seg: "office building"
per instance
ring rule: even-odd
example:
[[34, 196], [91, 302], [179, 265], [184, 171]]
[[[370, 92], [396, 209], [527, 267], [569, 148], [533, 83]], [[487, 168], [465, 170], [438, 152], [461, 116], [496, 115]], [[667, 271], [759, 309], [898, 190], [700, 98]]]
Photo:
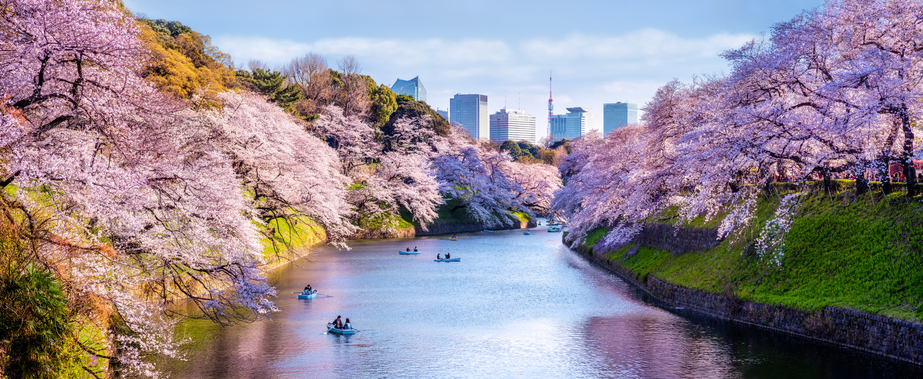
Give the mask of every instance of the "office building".
[[553, 140], [559, 140], [563, 138], [572, 139], [579, 137], [587, 133], [592, 125], [592, 116], [589, 108], [577, 107], [567, 108], [568, 113], [564, 115], [554, 115], [550, 116], [549, 132]]
[[447, 110], [441, 110], [437, 108], [436, 110], [437, 114], [441, 115], [447, 121], [449, 121], [449, 111]]
[[456, 94], [450, 101], [450, 107], [449, 112], [450, 118], [450, 122], [457, 123], [466, 128], [471, 136], [478, 140], [490, 138], [489, 128], [488, 98], [486, 95], [474, 94]]
[[489, 116], [490, 128], [490, 138], [494, 141], [502, 143], [507, 140], [519, 141], [524, 140], [534, 144], [536, 143], [536, 117], [525, 113], [521, 110], [508, 110], [504, 108], [497, 112]]
[[426, 102], [426, 90], [418, 76], [410, 80], [397, 79], [395, 83], [391, 88], [395, 94], [402, 94], [410, 96], [417, 101]]
[[604, 104], [603, 127], [604, 134], [607, 134], [616, 129], [627, 125], [638, 124], [638, 108], [637, 104], [618, 102], [616, 103], [608, 103]]

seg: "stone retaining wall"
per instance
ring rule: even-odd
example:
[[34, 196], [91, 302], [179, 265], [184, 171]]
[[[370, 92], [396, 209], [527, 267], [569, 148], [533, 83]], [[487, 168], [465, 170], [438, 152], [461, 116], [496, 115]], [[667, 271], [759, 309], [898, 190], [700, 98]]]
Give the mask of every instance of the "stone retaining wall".
[[[454, 224], [450, 223], [443, 224], [438, 222], [437, 224], [429, 225], [425, 232], [420, 226], [402, 228], [392, 231], [375, 230], [371, 231], [363, 230], [356, 233], [349, 238], [354, 240], [359, 239], [405, 238], [410, 238], [418, 236], [425, 236], [444, 235], [482, 231], [486, 229], [483, 224], [477, 223]], [[535, 221], [516, 221], [503, 226], [491, 229], [496, 230], [519, 229], [531, 228], [536, 226]]]
[[657, 224], [645, 224], [636, 239], [643, 244], [649, 246], [669, 251], [674, 254], [680, 254], [692, 251], [703, 250], [716, 246], [720, 241], [717, 237], [718, 233], [716, 229], [710, 229], [679, 227], [671, 225]]
[[682, 308], [723, 319], [855, 349], [923, 366], [923, 324], [912, 322], [835, 307], [827, 307], [818, 311], [802, 311], [780, 305], [764, 304], [740, 300], [733, 295], [727, 296], [688, 288], [670, 283], [650, 275], [639, 277], [629, 270], [582, 245], [574, 249], [653, 297], [668, 306]]

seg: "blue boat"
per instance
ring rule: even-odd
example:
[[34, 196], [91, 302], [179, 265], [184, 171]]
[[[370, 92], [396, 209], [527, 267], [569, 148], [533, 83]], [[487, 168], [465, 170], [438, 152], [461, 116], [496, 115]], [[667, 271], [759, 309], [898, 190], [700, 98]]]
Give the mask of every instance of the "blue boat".
[[524, 232], [524, 235], [531, 235], [532, 233], [528, 231]]
[[333, 324], [331, 323], [327, 323], [328, 331], [330, 333], [345, 335], [350, 335], [354, 334], [358, 331], [354, 329], [340, 329], [334, 328]]
[[551, 225], [553, 226], [549, 226], [547, 230], [549, 232], [561, 232], [561, 227], [558, 225]]
[[400, 250], [398, 251], [400, 255], [417, 255], [422, 253], [418, 251], [400, 251]]
[[449, 259], [436, 259], [433, 261], [438, 262], [460, 262], [460, 258], [453, 258]]
[[482, 232], [489, 233], [494, 233], [494, 231], [492, 230], [485, 230]]
[[298, 295], [298, 298], [301, 299], [305, 299], [316, 298], [317, 294], [317, 293], [316, 289], [315, 291], [309, 294], [304, 293], [304, 292]]

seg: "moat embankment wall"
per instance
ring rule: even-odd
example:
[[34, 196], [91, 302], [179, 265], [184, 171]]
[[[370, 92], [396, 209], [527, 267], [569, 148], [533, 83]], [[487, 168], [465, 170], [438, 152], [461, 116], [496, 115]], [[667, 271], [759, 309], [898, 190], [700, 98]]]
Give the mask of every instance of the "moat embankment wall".
[[497, 230], [522, 229], [530, 228], [536, 226], [535, 221], [513, 221], [503, 226], [492, 228], [486, 228], [482, 223], [439, 223], [437, 219], [436, 224], [428, 225], [426, 231], [419, 226], [402, 228], [391, 231], [374, 230], [370, 231], [365, 230], [358, 232], [349, 239], [361, 239], [404, 238], [411, 238], [419, 236], [424, 236], [447, 235], [460, 233], [479, 232], [486, 229]]
[[[667, 306], [686, 309], [719, 318], [805, 338], [812, 339], [916, 364], [923, 365], [923, 324], [836, 307], [829, 307], [816, 311], [804, 311], [780, 305], [766, 304], [744, 301], [732, 295], [717, 294], [689, 288], [662, 280], [652, 275], [639, 276], [586, 246], [578, 245], [574, 249], [650, 295]], [[711, 232], [700, 230], [690, 233], [684, 228], [670, 229], [669, 224], [643, 229], [639, 241], [653, 241], [652, 246], [678, 253], [696, 250], [691, 248], [671, 249], [666, 247], [713, 245], [715, 240], [706, 241], [705, 237]]]

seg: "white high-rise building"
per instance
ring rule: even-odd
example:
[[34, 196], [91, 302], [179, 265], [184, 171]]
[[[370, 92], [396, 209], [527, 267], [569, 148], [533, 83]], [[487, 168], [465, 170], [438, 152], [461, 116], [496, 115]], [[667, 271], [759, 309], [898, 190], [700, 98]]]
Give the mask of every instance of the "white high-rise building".
[[536, 117], [525, 113], [521, 110], [508, 110], [505, 108], [497, 112], [490, 115], [490, 138], [494, 141], [502, 143], [507, 140], [519, 141], [524, 140], [534, 144], [536, 143]]
[[467, 129], [471, 136], [478, 140], [490, 138], [489, 126], [488, 99], [487, 95], [473, 94], [456, 94], [450, 101], [450, 108], [449, 110], [450, 122], [457, 122]]

